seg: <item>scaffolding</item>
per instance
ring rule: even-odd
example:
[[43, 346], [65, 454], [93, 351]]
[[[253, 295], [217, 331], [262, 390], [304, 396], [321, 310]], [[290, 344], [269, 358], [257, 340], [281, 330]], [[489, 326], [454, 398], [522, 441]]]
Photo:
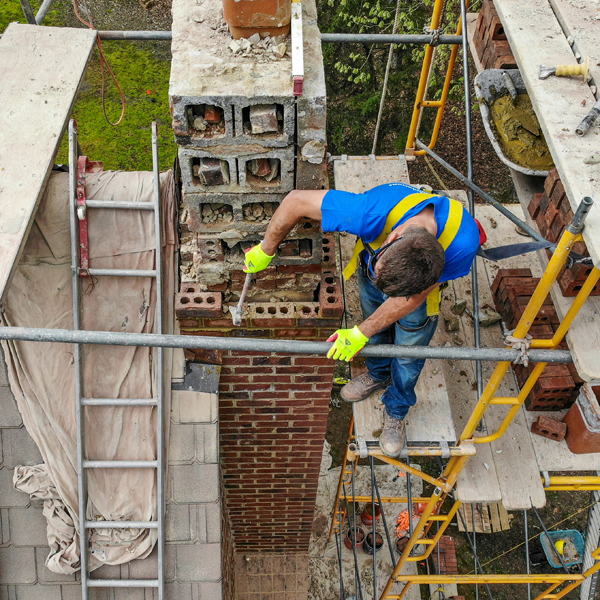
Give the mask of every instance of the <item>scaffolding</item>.
[[[510, 348], [481, 348], [476, 318], [475, 348], [447, 348], [379, 346], [364, 348], [363, 356], [474, 360], [477, 364], [478, 402], [456, 444], [448, 446], [408, 446], [397, 460], [383, 455], [377, 445], [367, 445], [366, 456], [356, 443], [352, 422], [341, 471], [330, 530], [330, 541], [335, 537], [341, 569], [341, 533], [349, 512], [349, 503], [369, 502], [375, 515], [375, 503], [407, 503], [410, 515], [416, 502], [423, 504], [422, 513], [416, 525], [409, 519], [409, 540], [398, 560], [393, 554], [389, 528], [384, 518], [384, 531], [392, 555], [393, 571], [389, 576], [381, 600], [402, 600], [413, 585], [446, 583], [480, 585], [515, 583], [528, 585], [543, 584], [548, 586], [535, 600], [561, 598], [600, 571], [600, 547], [591, 552], [592, 563], [582, 573], [538, 574], [519, 574], [493, 575], [483, 574], [477, 557], [475, 531], [469, 541], [474, 553], [475, 573], [463, 575], [405, 575], [400, 572], [407, 563], [421, 562], [431, 555], [451, 521], [457, 516], [462, 520], [461, 503], [453, 494], [457, 480], [470, 459], [476, 455], [478, 445], [488, 443], [502, 437], [548, 363], [571, 361], [571, 352], [557, 349], [600, 276], [600, 270], [595, 266], [551, 340], [532, 340], [529, 359], [537, 363], [521, 391], [515, 396], [497, 396], [498, 389], [512, 362], [522, 354]], [[407, 156], [429, 155], [462, 180], [468, 187], [518, 224], [536, 240], [543, 241], [539, 233], [518, 219], [474, 184], [471, 150], [467, 31], [464, 25], [469, 1], [461, 0], [461, 17], [455, 35], [440, 35], [440, 26], [445, 8], [445, 0], [435, 0], [429, 34], [420, 36], [368, 36], [323, 34], [323, 43], [414, 43], [427, 45], [406, 150]], [[185, 348], [227, 349], [309, 354], [326, 354], [330, 347], [329, 343], [164, 335], [1, 327], [0, 339], [81, 344], [98, 344]], [[433, 152], [447, 100], [459, 43], [463, 48], [468, 156], [468, 173], [466, 177], [453, 169]], [[524, 338], [576, 242], [580, 241], [586, 215], [592, 204], [591, 198], [583, 198], [572, 222], [556, 246], [550, 245], [552, 257], [513, 335], [517, 338]], [[412, 497], [409, 476], [407, 496], [381, 497], [374, 471], [374, 459], [391, 465], [410, 476], [419, 477], [434, 488], [430, 496]], [[440, 100], [427, 100], [426, 95], [434, 60], [434, 51], [437, 44], [453, 45]], [[586, 476], [550, 476], [542, 478], [545, 491], [600, 491], [600, 474]], [[503, 406], [509, 410], [495, 433], [473, 437], [490, 406]], [[367, 458], [371, 472], [371, 496], [358, 496], [353, 488], [359, 458]], [[171, 39], [171, 32], [97, 32], [101, 39]], [[431, 141], [428, 145], [418, 139], [418, 129], [425, 107], [437, 110]], [[409, 457], [432, 457], [442, 466], [440, 476], [428, 475], [411, 466]], [[52, 0], [45, 0], [37, 16], [33, 16], [28, 0], [21, 0], [28, 22], [41, 24]], [[500, 361], [484, 389], [480, 361]], [[375, 551], [373, 557], [373, 599], [377, 594], [377, 564]], [[363, 590], [357, 573], [357, 598], [363, 600]], [[400, 594], [391, 593], [396, 582], [405, 584]], [[472, 192], [469, 199], [470, 211], [475, 213]], [[373, 517], [373, 537], [376, 541], [377, 523]], [[340, 596], [344, 599], [344, 586], [340, 579]], [[477, 297], [475, 292], [472, 300], [477, 309]], [[352, 545], [356, 565], [356, 544]], [[477, 289], [475, 272], [473, 290]]]

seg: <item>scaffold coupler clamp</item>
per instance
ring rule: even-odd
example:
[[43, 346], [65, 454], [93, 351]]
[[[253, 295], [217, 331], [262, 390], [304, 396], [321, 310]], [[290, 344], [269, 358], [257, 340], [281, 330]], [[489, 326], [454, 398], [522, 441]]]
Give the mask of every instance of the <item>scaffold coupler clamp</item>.
[[513, 364], [522, 364], [527, 368], [529, 361], [529, 357], [526, 351], [531, 347], [532, 337], [530, 334], [526, 334], [524, 338], [518, 338], [513, 335], [515, 330], [508, 330], [504, 329], [503, 334], [505, 344], [513, 349], [520, 351], [521, 353], [513, 362]]
[[435, 47], [439, 45], [440, 31], [439, 29], [432, 29], [425, 27], [427, 28], [424, 28], [425, 33], [432, 36], [432, 41], [428, 44], [432, 47]]

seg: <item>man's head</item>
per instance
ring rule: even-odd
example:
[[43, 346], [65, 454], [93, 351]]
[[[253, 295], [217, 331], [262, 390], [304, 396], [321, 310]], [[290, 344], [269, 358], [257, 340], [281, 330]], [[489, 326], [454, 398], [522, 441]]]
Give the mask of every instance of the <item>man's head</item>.
[[392, 297], [409, 297], [419, 294], [438, 282], [444, 269], [445, 259], [444, 249], [435, 237], [423, 227], [410, 227], [388, 248], [382, 247], [383, 252], [375, 267], [376, 281], [377, 288], [385, 294]]

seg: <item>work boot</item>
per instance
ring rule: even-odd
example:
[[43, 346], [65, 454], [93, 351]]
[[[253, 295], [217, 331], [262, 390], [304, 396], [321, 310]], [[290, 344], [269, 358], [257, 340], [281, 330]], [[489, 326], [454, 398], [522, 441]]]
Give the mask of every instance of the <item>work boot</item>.
[[368, 372], [366, 372], [353, 379], [341, 389], [340, 394], [343, 400], [347, 402], [358, 402], [364, 400], [373, 392], [379, 389], [387, 388], [391, 384], [391, 379], [379, 381], [373, 379]]
[[385, 420], [383, 429], [379, 439], [379, 444], [382, 451], [385, 455], [394, 458], [399, 455], [404, 446], [406, 438], [404, 420], [394, 418], [390, 416], [386, 409], [385, 414]]

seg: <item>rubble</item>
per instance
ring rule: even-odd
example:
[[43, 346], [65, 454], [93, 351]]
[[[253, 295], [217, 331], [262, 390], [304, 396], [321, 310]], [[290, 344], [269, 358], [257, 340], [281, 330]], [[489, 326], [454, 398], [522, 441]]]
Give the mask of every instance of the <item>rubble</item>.
[[276, 104], [257, 104], [250, 107], [249, 113], [251, 133], [254, 135], [259, 134], [279, 131], [279, 120], [283, 120], [284, 118], [278, 119], [278, 112]]
[[193, 176], [199, 179], [201, 184], [208, 186], [229, 185], [230, 181], [229, 165], [225, 160], [216, 159], [203, 157], [199, 159], [198, 164], [194, 164], [192, 168]]
[[265, 36], [262, 40], [258, 32], [247, 38], [241, 38], [238, 40], [233, 40], [229, 43], [228, 48], [233, 56], [240, 57], [247, 57], [251, 56], [257, 58], [257, 62], [264, 62], [283, 59], [290, 56], [290, 52], [289, 35], [283, 35], [275, 37]]
[[220, 203], [212, 203], [210, 204], [203, 204], [201, 214], [203, 223], [212, 223], [217, 222], [230, 223], [234, 220], [232, 206]]
[[259, 158], [248, 161], [247, 166], [248, 173], [253, 176], [262, 178], [269, 182], [273, 180], [279, 173], [279, 166], [280, 162], [279, 159], [273, 159]]

